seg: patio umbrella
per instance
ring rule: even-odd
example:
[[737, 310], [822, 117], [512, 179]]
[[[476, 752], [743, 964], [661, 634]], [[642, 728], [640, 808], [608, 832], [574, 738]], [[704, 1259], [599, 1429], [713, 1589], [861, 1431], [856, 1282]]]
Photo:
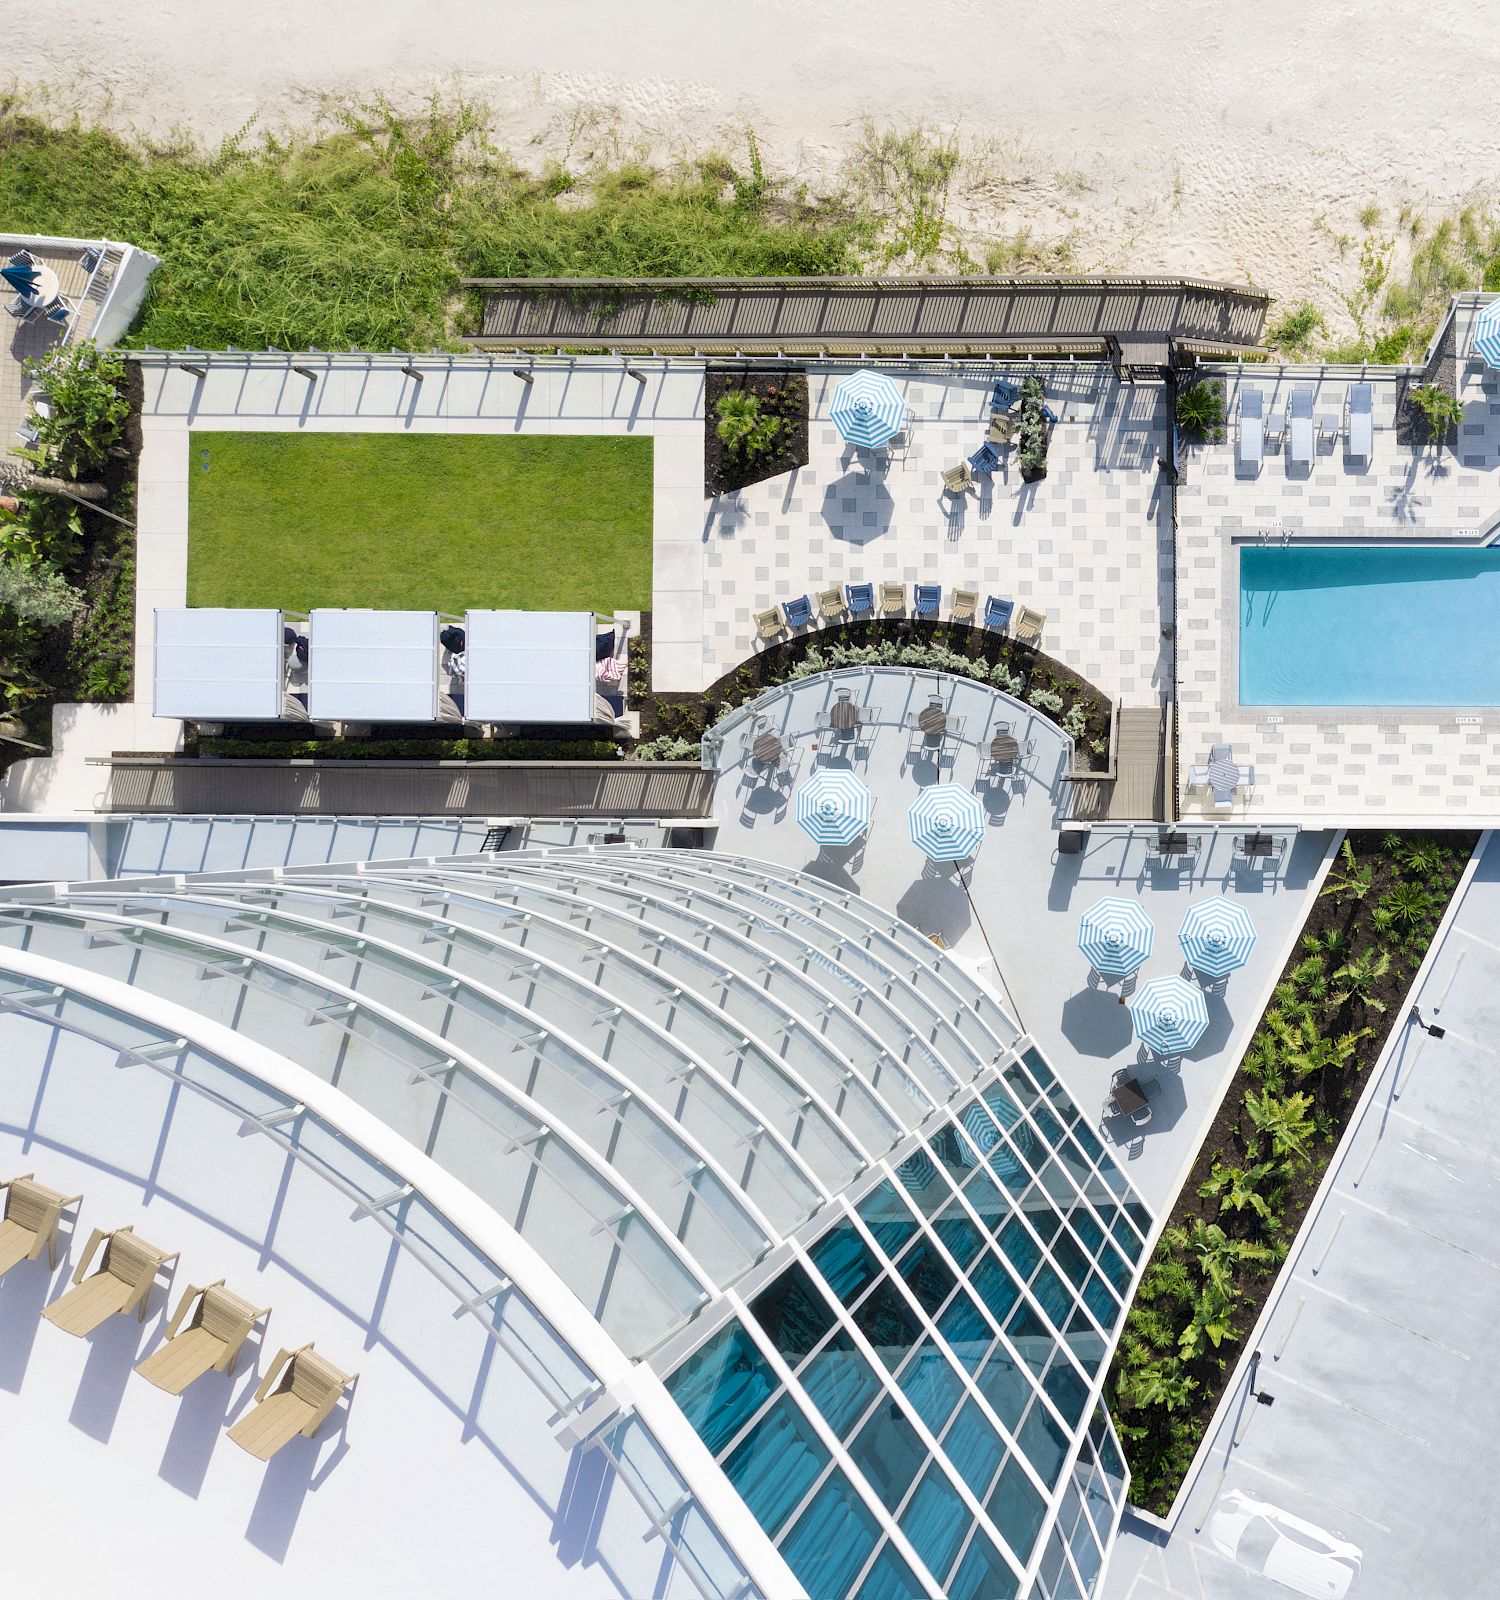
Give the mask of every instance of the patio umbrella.
[[951, 784], [938, 784], [926, 788], [908, 810], [909, 831], [912, 842], [934, 862], [964, 860], [975, 854], [984, 838], [985, 814], [979, 799], [970, 792]]
[[869, 826], [872, 801], [868, 788], [857, 776], [846, 770], [824, 768], [798, 789], [796, 813], [798, 823], [811, 838], [820, 845], [849, 845]]
[[1474, 323], [1473, 346], [1474, 352], [1491, 368], [1500, 369], [1500, 299], [1488, 303], [1479, 313]]
[[1136, 902], [1114, 897], [1102, 900], [1085, 912], [1080, 921], [1077, 944], [1096, 971], [1104, 975], [1124, 977], [1136, 971], [1151, 953], [1154, 937], [1154, 925]]
[[1207, 1029], [1209, 1017], [1203, 992], [1179, 975], [1154, 979], [1144, 985], [1131, 1006], [1136, 1039], [1161, 1055], [1179, 1055], [1192, 1048]]
[[924, 1189], [937, 1179], [936, 1165], [925, 1151], [919, 1149], [894, 1168], [899, 1181], [907, 1188], [913, 1191]]
[[865, 448], [877, 448], [888, 443], [902, 428], [906, 412], [905, 401], [901, 391], [892, 379], [878, 372], [862, 369], [837, 384], [830, 406], [830, 418], [846, 443]]
[[1184, 917], [1178, 936], [1179, 943], [1189, 964], [1194, 970], [1214, 978], [1223, 977], [1245, 964], [1254, 946], [1256, 935], [1250, 916], [1242, 905], [1221, 897], [1194, 904]]
[[33, 268], [19, 264], [11, 264], [0, 269], [0, 277], [12, 288], [24, 296], [31, 296], [37, 288], [38, 278]]
[[[959, 1120], [971, 1140], [990, 1166], [1002, 1180], [1016, 1175], [1020, 1170], [1020, 1162], [1010, 1149], [1002, 1143], [999, 1132], [981, 1104], [977, 1102], [964, 1109]], [[987, 1102], [990, 1112], [1005, 1127], [1012, 1128], [1020, 1113], [1007, 1102], [992, 1100]], [[1031, 1141], [1029, 1130], [1022, 1128], [1012, 1130], [1011, 1139], [1022, 1150], [1029, 1149]]]

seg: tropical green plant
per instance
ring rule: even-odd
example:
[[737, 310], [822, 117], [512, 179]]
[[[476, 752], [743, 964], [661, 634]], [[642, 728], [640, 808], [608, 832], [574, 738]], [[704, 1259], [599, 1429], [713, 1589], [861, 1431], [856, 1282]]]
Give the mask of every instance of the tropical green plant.
[[1375, 986], [1388, 975], [1391, 963], [1389, 950], [1366, 948], [1349, 957], [1331, 976], [1335, 987], [1334, 1000], [1340, 1007], [1352, 1001], [1379, 1012], [1384, 1012], [1387, 1004], [1373, 993]]
[[1362, 901], [1369, 890], [1373, 875], [1372, 866], [1357, 860], [1351, 841], [1346, 837], [1342, 844], [1340, 854], [1340, 867], [1330, 872], [1319, 897], [1330, 897], [1340, 900]]
[[1226, 1339], [1234, 1339], [1239, 1336], [1231, 1320], [1234, 1309], [1234, 1296], [1206, 1281], [1194, 1304], [1191, 1319], [1179, 1335], [1179, 1348], [1184, 1356], [1191, 1359], [1203, 1353], [1204, 1339], [1216, 1350]]
[[1199, 1188], [1200, 1197], [1219, 1197], [1221, 1211], [1242, 1212], [1248, 1208], [1264, 1221], [1270, 1221], [1272, 1214], [1271, 1204], [1262, 1187], [1277, 1169], [1274, 1161], [1259, 1162], [1248, 1167], [1229, 1166], [1215, 1160], [1209, 1178]]
[[130, 410], [124, 390], [125, 363], [117, 351], [101, 351], [91, 339], [54, 347], [45, 357], [27, 359], [23, 364], [28, 376], [45, 394], [49, 403], [47, 414], [36, 413], [37, 440], [33, 458], [52, 472], [75, 480], [95, 475], [104, 469], [111, 449], [119, 442]]
[[1441, 440], [1462, 421], [1464, 412], [1460, 399], [1435, 383], [1416, 387], [1411, 393], [1410, 399], [1424, 419], [1429, 439], [1435, 442]]
[[1368, 1027], [1331, 1036], [1312, 1032], [1302, 1042], [1298, 1048], [1288, 1053], [1287, 1064], [1297, 1079], [1302, 1080], [1317, 1074], [1328, 1074], [1348, 1068], [1359, 1068], [1356, 1053], [1359, 1044], [1372, 1035], [1373, 1030]]
[[1170, 1413], [1186, 1406], [1201, 1385], [1184, 1370], [1181, 1360], [1174, 1356], [1163, 1359], [1149, 1361], [1122, 1374], [1118, 1388], [1118, 1396], [1125, 1404], [1138, 1408], [1160, 1407]]
[[1382, 895], [1373, 913], [1373, 919], [1377, 927], [1384, 929], [1394, 928], [1406, 933], [1425, 924], [1432, 916], [1433, 896], [1421, 883], [1404, 880], [1395, 884]]
[[1299, 1091], [1286, 1096], [1277, 1096], [1268, 1091], [1260, 1093], [1252, 1091], [1245, 1096], [1246, 1109], [1258, 1133], [1268, 1140], [1272, 1155], [1281, 1160], [1306, 1160], [1309, 1144], [1315, 1132], [1315, 1122], [1311, 1114], [1314, 1099], [1310, 1093]]
[[1204, 379], [1193, 382], [1179, 391], [1176, 402], [1175, 415], [1179, 426], [1187, 432], [1214, 441], [1223, 440], [1226, 413], [1223, 381], [1216, 379]]
[[751, 460], [770, 455], [783, 440], [790, 427], [786, 419], [764, 408], [760, 396], [752, 390], [729, 390], [716, 403], [716, 434], [728, 450]]
[[1203, 1282], [1223, 1294], [1231, 1295], [1236, 1269], [1244, 1264], [1269, 1262], [1274, 1254], [1267, 1246], [1251, 1240], [1228, 1235], [1220, 1224], [1206, 1222], [1199, 1218], [1186, 1227], [1180, 1226], [1166, 1230], [1164, 1238], [1171, 1248], [1187, 1255], [1195, 1261]]

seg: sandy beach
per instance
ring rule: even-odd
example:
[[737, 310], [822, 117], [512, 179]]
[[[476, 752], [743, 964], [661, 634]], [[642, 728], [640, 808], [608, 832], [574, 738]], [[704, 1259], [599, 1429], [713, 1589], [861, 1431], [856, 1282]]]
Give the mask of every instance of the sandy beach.
[[1390, 240], [1399, 271], [1413, 215], [1434, 219], [1467, 203], [1489, 204], [1500, 184], [1500, 136], [1486, 89], [1500, 64], [1499, 7], [1445, 0], [1186, 6], [1166, 0], [1069, 0], [1027, 9], [960, 0], [746, 0], [733, 7], [651, 0], [629, 7], [597, 0], [486, 4], [478, 0], [176, 0], [135, 1], [57, 0], [41, 27], [12, 32], [4, 70], [30, 95], [45, 85], [54, 107], [156, 135], [176, 129], [210, 141], [247, 126], [273, 130], [312, 122], [322, 96], [385, 96], [402, 105], [434, 92], [480, 98], [494, 109], [496, 136], [529, 162], [642, 150], [660, 158], [716, 145], [744, 149], [743, 129], [754, 128], [770, 163], [824, 193], [838, 188], [867, 123], [956, 130], [966, 157], [947, 214], [969, 249], [1024, 232], [1041, 245], [1067, 241], [1074, 271], [1175, 271], [1257, 282], [1287, 299], [1313, 298], [1336, 334], [1353, 330], [1343, 300], [1358, 280], [1361, 239]]

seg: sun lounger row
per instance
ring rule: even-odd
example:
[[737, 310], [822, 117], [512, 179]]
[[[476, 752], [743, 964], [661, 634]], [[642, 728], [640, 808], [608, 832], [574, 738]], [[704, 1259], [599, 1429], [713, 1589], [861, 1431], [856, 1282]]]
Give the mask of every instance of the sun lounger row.
[[[227, 1289], [222, 1278], [206, 1285], [189, 1285], [169, 1322], [162, 1345], [135, 1367], [153, 1385], [176, 1397], [209, 1372], [232, 1374], [241, 1350], [254, 1329], [268, 1320], [271, 1308], [258, 1308]], [[114, 1316], [134, 1313], [144, 1323], [151, 1288], [162, 1269], [179, 1258], [141, 1239], [130, 1224], [110, 1231], [93, 1229], [66, 1291], [43, 1308], [42, 1316], [76, 1338], [88, 1336]], [[256, 1457], [266, 1461], [298, 1435], [313, 1437], [357, 1375], [342, 1373], [315, 1352], [311, 1342], [295, 1350], [281, 1349], [255, 1391], [255, 1404], [229, 1431], [229, 1438]], [[82, 1195], [66, 1196], [36, 1182], [32, 1173], [0, 1183], [7, 1194], [0, 1223], [0, 1278], [17, 1266], [47, 1254], [49, 1269], [57, 1266], [58, 1232], [64, 1213], [82, 1202]], [[88, 1270], [102, 1248], [97, 1271]]]
[[[1258, 466], [1264, 459], [1266, 437], [1265, 393], [1258, 385], [1242, 382], [1239, 390], [1237, 440], [1237, 454], [1241, 465]], [[1347, 387], [1342, 422], [1349, 458], [1369, 463], [1373, 453], [1373, 385], [1367, 382], [1356, 382]], [[1314, 390], [1304, 385], [1293, 388], [1288, 401], [1285, 424], [1287, 459], [1292, 465], [1311, 466], [1317, 445], [1314, 426]], [[1324, 430], [1337, 438], [1338, 422], [1334, 418]]]
[[[883, 582], [878, 586], [865, 582], [820, 590], [815, 603], [806, 594], [755, 614], [757, 636], [760, 641], [777, 641], [786, 633], [809, 628], [816, 622], [835, 623], [879, 617], [888, 618], [910, 615], [918, 619], [939, 620], [942, 604], [942, 585], [915, 583], [909, 608], [905, 583]], [[1023, 643], [1038, 643], [1047, 615], [1001, 597], [989, 596], [986, 601], [982, 627], [990, 631], [1005, 632], [1015, 616], [1014, 638]], [[977, 590], [957, 589], [953, 593], [950, 621], [972, 626], [975, 622], [979, 598]]]

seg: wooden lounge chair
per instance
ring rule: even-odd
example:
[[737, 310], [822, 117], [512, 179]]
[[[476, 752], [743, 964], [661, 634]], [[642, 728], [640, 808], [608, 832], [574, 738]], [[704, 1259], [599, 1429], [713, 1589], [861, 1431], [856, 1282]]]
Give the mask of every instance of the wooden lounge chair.
[[969, 462], [965, 460], [954, 466], [943, 470], [941, 474], [945, 492], [954, 495], [960, 495], [970, 492], [977, 492], [977, 486]]
[[[135, 1368], [140, 1375], [169, 1394], [180, 1395], [195, 1380], [210, 1371], [233, 1373], [239, 1353], [255, 1324], [269, 1315], [270, 1308], [257, 1309], [223, 1287], [223, 1280], [204, 1286], [188, 1286], [166, 1330], [166, 1341]], [[190, 1323], [179, 1333], [190, 1307], [194, 1307]]]
[[[94, 1229], [73, 1276], [73, 1287], [42, 1310], [45, 1317], [66, 1332], [81, 1337], [92, 1332], [112, 1316], [135, 1310], [143, 1323], [150, 1289], [160, 1268], [177, 1259], [180, 1252], [165, 1252], [137, 1238], [129, 1226], [108, 1233]], [[99, 1271], [84, 1281], [88, 1266], [101, 1242], [106, 1246]]]
[[21, 1262], [38, 1260], [46, 1248], [49, 1268], [57, 1266], [57, 1231], [64, 1209], [81, 1201], [82, 1195], [65, 1196], [35, 1182], [31, 1173], [0, 1183], [7, 1190], [3, 1218], [0, 1222], [0, 1278]]
[[[314, 1352], [312, 1343], [293, 1351], [281, 1349], [255, 1392], [256, 1405], [229, 1430], [229, 1438], [260, 1460], [268, 1460], [299, 1434], [311, 1438], [330, 1415], [344, 1390], [355, 1381], [357, 1374], [344, 1374]], [[279, 1374], [282, 1380], [274, 1393], [270, 1392]]]
[[1014, 636], [1018, 642], [1035, 645], [1039, 641], [1046, 619], [1046, 614], [1035, 611], [1023, 605], [1019, 610], [1015, 623]]
[[836, 586], [818, 592], [818, 613], [826, 621], [833, 621], [841, 619], [847, 615], [847, 608], [842, 589]]
[[882, 582], [880, 586], [880, 612], [882, 616], [894, 616], [904, 612], [906, 607], [906, 593], [904, 583]]
[[774, 607], [768, 610], [757, 612], [755, 618], [758, 636], [761, 640], [778, 638], [784, 629], [780, 608]]
[[951, 620], [956, 623], [973, 624], [976, 615], [978, 596], [977, 590], [956, 589], [953, 596]]

